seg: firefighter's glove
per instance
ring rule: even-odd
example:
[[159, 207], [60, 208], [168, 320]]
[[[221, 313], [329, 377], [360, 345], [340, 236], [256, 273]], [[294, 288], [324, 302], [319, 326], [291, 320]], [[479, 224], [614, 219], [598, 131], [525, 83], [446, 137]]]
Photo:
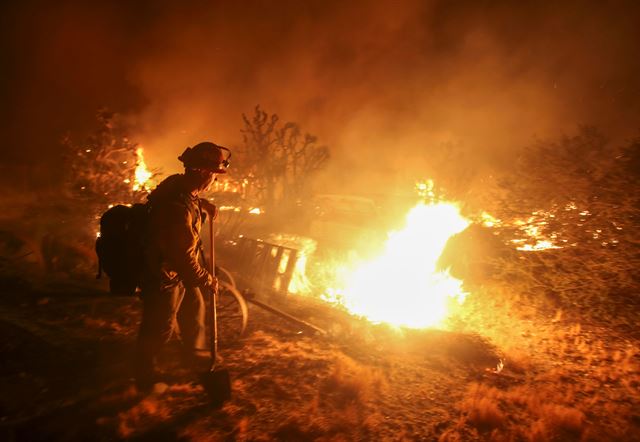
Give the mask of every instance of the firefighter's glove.
[[218, 279], [215, 277], [209, 274], [208, 277], [207, 283], [205, 284], [205, 288], [207, 289], [211, 289], [215, 291], [219, 290], [218, 289]]
[[219, 211], [217, 207], [208, 200], [201, 197], [200, 201], [200, 205], [202, 209], [206, 212], [209, 218], [214, 220], [217, 218], [218, 212]]

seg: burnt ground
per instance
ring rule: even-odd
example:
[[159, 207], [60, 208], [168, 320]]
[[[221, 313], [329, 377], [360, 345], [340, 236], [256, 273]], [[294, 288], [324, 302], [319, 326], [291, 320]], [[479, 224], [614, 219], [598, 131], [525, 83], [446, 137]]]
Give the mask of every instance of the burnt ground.
[[141, 304], [136, 297], [114, 297], [92, 282], [28, 287], [9, 282], [2, 289], [0, 312], [0, 392], [0, 432], [2, 440], [355, 440], [640, 440], [640, 369], [638, 337], [618, 326], [582, 316], [579, 310], [524, 305], [526, 296], [505, 296], [499, 285], [475, 287], [446, 330], [402, 332], [362, 321], [330, 308], [294, 299], [288, 305], [290, 311], [328, 331], [327, 335], [313, 335], [280, 318], [251, 305], [247, 336], [235, 344], [221, 343], [222, 365], [232, 373], [233, 399], [220, 409], [213, 409], [197, 378], [178, 363], [177, 342], [168, 345], [160, 364], [165, 380], [146, 395], [137, 391], [130, 377], [130, 363]]
[[[484, 369], [496, 365], [496, 350], [478, 336], [432, 331], [401, 337], [391, 330], [350, 319], [338, 312], [319, 325], [332, 330], [329, 336], [312, 335], [281, 318], [251, 306], [248, 336], [234, 345], [222, 345], [223, 366], [233, 373], [233, 400], [220, 410], [211, 409], [207, 396], [191, 374], [177, 363], [177, 341], [167, 347], [162, 363], [166, 383], [148, 395], [137, 392], [131, 380], [129, 367], [140, 309], [138, 298], [115, 297], [96, 289], [76, 287], [5, 293], [0, 311], [2, 334], [2, 429], [4, 440], [63, 440], [135, 438], [152, 440], [184, 438], [302, 440], [342, 436], [364, 438], [428, 437], [446, 427], [456, 413], [451, 398], [463, 396], [465, 383], [485, 377]], [[317, 306], [310, 316], [318, 315]]]
[[495, 234], [479, 229], [460, 239], [451, 267], [453, 274], [463, 280], [469, 295], [465, 303], [453, 310], [451, 319], [442, 330], [404, 331], [370, 323], [305, 298], [289, 297], [282, 304], [287, 311], [328, 331], [318, 336], [250, 304], [249, 330], [240, 342], [221, 342], [222, 366], [231, 372], [233, 398], [220, 409], [213, 409], [196, 376], [180, 366], [177, 341], [167, 346], [161, 361], [163, 380], [150, 394], [136, 391], [129, 371], [140, 314], [140, 301], [135, 297], [114, 297], [106, 291], [107, 282], [93, 280], [92, 246], [76, 245], [55, 256], [68, 257], [71, 263], [49, 260], [54, 266], [42, 265], [38, 244], [5, 230], [0, 268], [0, 441], [83, 440], [430, 440], [449, 441], [486, 440], [577, 441], [640, 440], [640, 282], [637, 231], [630, 228], [615, 247], [592, 242], [571, 248], [528, 253], [506, 248]]

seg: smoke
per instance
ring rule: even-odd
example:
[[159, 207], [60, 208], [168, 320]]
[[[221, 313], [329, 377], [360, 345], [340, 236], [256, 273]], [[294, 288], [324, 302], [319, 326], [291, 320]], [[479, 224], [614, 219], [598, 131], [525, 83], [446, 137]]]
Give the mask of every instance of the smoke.
[[[167, 173], [179, 169], [176, 158], [183, 148], [206, 139], [231, 146], [241, 143], [242, 113], [251, 114], [256, 103], [285, 120], [295, 121], [331, 148], [332, 162], [317, 184], [322, 191], [382, 192], [391, 186], [401, 186], [435, 168], [440, 145], [453, 143], [462, 153], [460, 167], [486, 168], [507, 165], [520, 148], [538, 137], [551, 137], [574, 131], [579, 124], [595, 124], [616, 138], [636, 134], [640, 112], [639, 7], [633, 2], [610, 3], [577, 1], [522, 4], [507, 2], [459, 1], [401, 1], [222, 2], [152, 2], [126, 6], [83, 6], [69, 1], [51, 17], [39, 15], [41, 25], [24, 41], [39, 55], [29, 58], [31, 69], [42, 63], [55, 64], [58, 57], [63, 63], [47, 74], [58, 86], [43, 83], [34, 76], [22, 86], [38, 85], [41, 94], [53, 93], [45, 114], [56, 102], [61, 109], [56, 118], [65, 120], [72, 130], [98, 101], [126, 114], [135, 132], [132, 137], [146, 147], [149, 166], [162, 166]], [[24, 103], [16, 93], [11, 101], [28, 118]], [[22, 10], [18, 15], [23, 21], [34, 20]], [[70, 101], [61, 90], [70, 91], [76, 89]]]

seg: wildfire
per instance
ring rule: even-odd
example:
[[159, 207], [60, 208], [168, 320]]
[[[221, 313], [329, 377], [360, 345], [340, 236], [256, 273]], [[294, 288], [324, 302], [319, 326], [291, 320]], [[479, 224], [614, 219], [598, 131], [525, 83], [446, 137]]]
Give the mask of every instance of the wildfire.
[[532, 212], [531, 216], [524, 219], [517, 219], [506, 222], [495, 218], [484, 211], [481, 215], [482, 224], [486, 227], [493, 228], [509, 228], [514, 229], [519, 237], [508, 240], [509, 243], [515, 245], [517, 250], [529, 252], [542, 251], [550, 249], [559, 249], [563, 247], [557, 244], [558, 234], [554, 232], [547, 233], [545, 228], [549, 225], [549, 221], [556, 217], [552, 212], [539, 210]]
[[432, 204], [420, 203], [409, 212], [406, 219], [406, 226], [403, 230], [389, 233], [383, 254], [372, 260], [349, 268], [339, 268], [337, 272], [343, 282], [340, 288], [328, 289], [323, 296], [325, 300], [342, 305], [349, 311], [372, 321], [413, 328], [423, 328], [441, 325], [448, 315], [450, 303], [454, 301], [463, 302], [466, 295], [462, 289], [462, 282], [450, 276], [447, 270], [437, 271], [437, 262], [449, 238], [465, 229], [471, 223], [461, 215], [458, 207], [453, 204], [441, 202]]
[[134, 191], [144, 190], [148, 190], [151, 184], [150, 181], [152, 174], [147, 168], [144, 158], [143, 153], [143, 148], [139, 147], [136, 151], [137, 159], [135, 173], [135, 180], [133, 186]]

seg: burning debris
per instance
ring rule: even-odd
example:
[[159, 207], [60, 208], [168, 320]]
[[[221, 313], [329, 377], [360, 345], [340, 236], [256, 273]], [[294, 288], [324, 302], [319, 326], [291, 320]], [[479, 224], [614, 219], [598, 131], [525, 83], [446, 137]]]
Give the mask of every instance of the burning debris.
[[[269, 236], [269, 241], [278, 245], [293, 248], [298, 251], [295, 257], [295, 262], [291, 279], [288, 286], [288, 293], [295, 294], [309, 294], [312, 290], [312, 286], [307, 274], [307, 262], [309, 258], [315, 251], [317, 247], [317, 243], [314, 239], [297, 235], [292, 235], [278, 234]], [[278, 270], [282, 274], [288, 265], [288, 259], [292, 258], [289, 255], [288, 258], [280, 262]]]

